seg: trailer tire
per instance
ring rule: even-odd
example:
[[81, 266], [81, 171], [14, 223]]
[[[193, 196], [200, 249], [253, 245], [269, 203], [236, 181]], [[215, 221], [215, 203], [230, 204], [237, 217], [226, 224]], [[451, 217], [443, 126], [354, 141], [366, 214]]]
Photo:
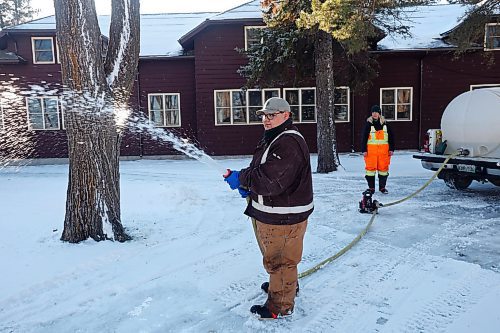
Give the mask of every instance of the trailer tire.
[[495, 185], [500, 187], [500, 179], [496, 178], [488, 178], [488, 181]]
[[469, 176], [461, 176], [456, 174], [450, 173], [446, 173], [443, 178], [447, 186], [453, 189], [461, 190], [465, 190], [469, 187], [473, 180], [473, 178]]

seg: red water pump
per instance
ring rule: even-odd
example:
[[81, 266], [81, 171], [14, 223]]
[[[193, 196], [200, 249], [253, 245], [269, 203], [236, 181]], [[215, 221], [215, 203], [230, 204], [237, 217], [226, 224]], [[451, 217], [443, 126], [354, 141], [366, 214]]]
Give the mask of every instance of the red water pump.
[[362, 213], [374, 213], [372, 212], [379, 210], [377, 209], [383, 205], [376, 200], [373, 200], [373, 193], [368, 189], [361, 194], [363, 194], [363, 198], [362, 199], [359, 203], [359, 212]]

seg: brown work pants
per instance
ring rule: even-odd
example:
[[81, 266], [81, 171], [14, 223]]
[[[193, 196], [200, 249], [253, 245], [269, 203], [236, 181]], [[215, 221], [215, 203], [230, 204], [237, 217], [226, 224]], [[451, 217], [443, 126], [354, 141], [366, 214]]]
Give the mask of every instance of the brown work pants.
[[294, 300], [296, 295], [297, 277], [297, 266], [301, 260], [303, 248], [303, 240], [307, 225], [307, 220], [291, 225], [271, 225], [256, 221], [258, 240], [262, 247], [263, 253], [263, 266], [270, 275], [268, 297], [266, 305], [272, 313], [284, 315], [289, 314], [294, 310]]

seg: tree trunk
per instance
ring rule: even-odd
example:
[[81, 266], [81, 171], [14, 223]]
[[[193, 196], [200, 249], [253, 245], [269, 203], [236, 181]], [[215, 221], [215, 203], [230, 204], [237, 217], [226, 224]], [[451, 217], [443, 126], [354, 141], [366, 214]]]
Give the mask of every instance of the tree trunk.
[[333, 59], [333, 37], [320, 29], [317, 33], [315, 43], [315, 65], [316, 87], [317, 126], [318, 165], [317, 166], [317, 173], [326, 173], [337, 170], [339, 164], [337, 150], [336, 132], [334, 114], [334, 94]]
[[75, 243], [91, 238], [97, 241], [108, 239], [123, 241], [130, 239], [122, 226], [120, 212], [119, 159], [120, 149], [120, 134], [116, 122], [116, 110], [120, 110], [129, 97], [137, 67], [139, 52], [139, 0], [112, 0], [111, 35], [106, 62], [110, 70], [105, 70], [102, 52], [102, 41], [93, 0], [55, 0], [57, 36], [64, 88], [63, 105], [68, 142], [69, 166], [69, 178], [64, 226], [61, 240]]

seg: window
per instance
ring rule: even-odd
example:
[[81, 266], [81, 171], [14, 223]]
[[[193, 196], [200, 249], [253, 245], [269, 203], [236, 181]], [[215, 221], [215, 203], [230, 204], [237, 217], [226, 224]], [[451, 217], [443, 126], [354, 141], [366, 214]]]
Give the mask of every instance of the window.
[[279, 97], [280, 95], [279, 89], [265, 89], [261, 90], [251, 89], [248, 92], [248, 99], [249, 107], [248, 105], [249, 115], [249, 119], [250, 123], [261, 123], [262, 118], [256, 114], [256, 111], [262, 109], [264, 104], [269, 98], [274, 97]]
[[261, 36], [260, 35], [261, 30], [259, 30], [264, 28], [264, 26], [246, 26], [244, 27], [245, 31], [245, 51], [247, 51], [253, 47], [253, 46], [263, 44], [263, 41]]
[[350, 91], [349, 87], [336, 87], [334, 91], [334, 116], [336, 122], [349, 122], [350, 104]]
[[485, 39], [484, 46], [485, 50], [500, 50], [500, 23], [488, 23], [485, 27]]
[[227, 124], [246, 123], [246, 98], [244, 90], [227, 90], [225, 91], [215, 91], [215, 102], [216, 120], [216, 124]]
[[257, 116], [256, 111], [262, 108], [266, 100], [272, 97], [280, 97], [279, 89], [264, 89], [260, 90], [256, 89], [250, 89], [246, 91], [242, 90], [215, 90], [214, 92], [216, 125], [235, 124], [261, 124], [261, 118]]
[[28, 115], [28, 125], [29, 129], [38, 130], [56, 130], [60, 128], [59, 119], [59, 112], [58, 101], [57, 97], [27, 97], [26, 99]]
[[156, 126], [161, 127], [180, 127], [180, 93], [166, 93], [164, 94], [148, 94], [149, 106], [149, 118]]
[[470, 85], [470, 90], [473, 90], [485, 88], [493, 88], [500, 87], [500, 83], [498, 84], [482, 84]]
[[284, 98], [290, 105], [293, 116], [294, 121], [299, 122], [316, 122], [316, 88], [284, 88]]
[[399, 87], [397, 88], [380, 88], [380, 98], [381, 104], [382, 114], [386, 119], [391, 120], [397, 120], [412, 121], [412, 87]]
[[33, 61], [36, 64], [51, 64], [55, 63], [54, 51], [53, 42], [53, 37], [31, 37], [32, 41]]

